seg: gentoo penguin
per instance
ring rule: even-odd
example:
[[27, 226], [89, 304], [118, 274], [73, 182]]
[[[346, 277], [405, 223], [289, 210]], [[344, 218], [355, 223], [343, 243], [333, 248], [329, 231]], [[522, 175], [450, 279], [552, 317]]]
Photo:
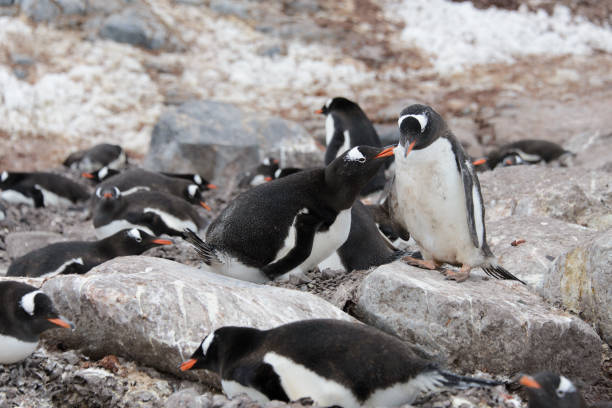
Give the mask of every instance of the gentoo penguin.
[[48, 296], [35, 287], [23, 283], [12, 281], [0, 281], [0, 364], [12, 364], [27, 358], [37, 347], [40, 334], [45, 330], [59, 327], [68, 328], [73, 328], [72, 324], [58, 314]]
[[458, 282], [466, 280], [472, 267], [481, 267], [487, 274], [498, 278], [520, 280], [498, 265], [486, 241], [484, 208], [479, 181], [469, 158], [440, 115], [429, 106], [414, 104], [402, 110], [398, 122], [400, 133], [399, 143], [395, 150], [395, 177], [390, 189], [389, 205], [394, 221], [406, 230], [419, 246], [426, 262], [419, 261], [420, 265], [435, 269], [437, 261], [463, 265], [459, 272], [447, 271], [447, 275]]
[[303, 171], [255, 187], [242, 193], [228, 205], [206, 230], [206, 243], [193, 233], [186, 233], [186, 239], [194, 245], [204, 260], [214, 271], [240, 279], [261, 283], [274, 279], [288, 272], [304, 273], [312, 269], [338, 249], [348, 239], [351, 223], [351, 207], [361, 190], [385, 162], [384, 158], [392, 154], [391, 150], [366, 146], [357, 146], [344, 153], [326, 167]]
[[586, 408], [587, 404], [574, 384], [567, 378], [551, 372], [541, 372], [533, 376], [523, 375], [518, 382], [525, 387], [526, 387], [529, 399], [528, 408]]
[[[200, 187], [203, 191], [217, 188], [217, 186], [209, 182], [196, 173], [170, 173], [160, 172], [159, 174], [167, 177], [188, 180]], [[106, 179], [121, 173], [117, 170], [111, 169], [109, 167], [105, 166], [93, 172], [84, 172], [80, 175], [96, 183], [100, 183]]]
[[278, 160], [272, 157], [266, 157], [255, 169], [245, 172], [238, 185], [239, 188], [251, 187], [280, 178], [284, 177], [297, 172], [302, 171], [302, 169], [290, 167], [281, 168]]
[[84, 274], [94, 267], [102, 263], [119, 256], [138, 255], [151, 248], [162, 245], [171, 245], [171, 241], [157, 238], [137, 228], [133, 228], [120, 231], [104, 239], [97, 241], [72, 241], [55, 243], [28, 253], [14, 260], [10, 265], [6, 276], [50, 277], [60, 274]]
[[501, 385], [495, 381], [459, 376], [439, 368], [433, 363], [418, 356], [408, 344], [375, 328], [362, 324], [329, 319], [313, 319], [286, 324], [270, 330], [259, 330], [254, 328], [228, 326], [217, 329], [206, 337], [190, 358], [180, 365], [181, 370], [204, 369], [217, 373], [220, 377], [223, 390], [230, 398], [243, 392], [260, 403], [276, 400], [287, 402], [309, 397], [319, 406], [340, 406], [346, 408], [365, 406], [389, 407], [410, 404], [421, 394], [452, 388], [462, 388]]
[[[328, 100], [322, 108], [315, 112], [326, 115], [325, 125], [326, 129], [326, 143], [325, 164], [328, 164], [337, 157], [352, 147], [360, 145], [366, 145], [376, 147], [382, 146], [378, 135], [371, 122], [361, 108], [355, 103], [343, 97], [336, 97]], [[384, 188], [385, 183], [384, 168], [381, 167], [376, 175], [362, 190], [361, 195], [366, 195]]]
[[573, 153], [564, 149], [563, 147], [555, 143], [544, 140], [528, 139], [507, 144], [500, 147], [500, 148], [489, 153], [486, 158], [475, 161], [474, 162], [478, 169], [493, 169], [499, 165], [506, 166], [524, 164], [535, 164], [543, 161], [547, 163], [557, 159], [562, 160], [562, 157], [574, 155]]
[[79, 184], [63, 176], [51, 173], [39, 172], [11, 172], [3, 171], [0, 175], [0, 198], [12, 204], [26, 204], [35, 207], [68, 206], [90, 199], [90, 195], [86, 188]]
[[199, 230], [203, 225], [203, 221], [195, 209], [185, 201], [172, 195], [155, 191], [140, 191], [124, 196], [116, 186], [101, 186], [96, 189], [96, 195], [98, 201], [94, 208], [93, 217], [93, 222], [96, 232], [96, 236], [100, 239], [108, 237], [124, 229], [138, 228], [149, 234], [158, 236], [163, 234], [182, 236], [184, 229]]
[[[167, 193], [185, 200], [193, 204], [198, 204], [210, 211], [210, 208], [201, 197], [203, 190], [199, 185], [184, 179], [169, 177], [158, 173], [136, 168], [125, 171], [108, 178], [100, 184], [98, 188], [117, 187], [124, 197], [139, 191], [155, 191]], [[95, 196], [94, 200], [100, 197]]]
[[105, 166], [116, 170], [124, 167], [127, 163], [127, 158], [121, 146], [104, 143], [96, 145], [89, 149], [78, 151], [70, 154], [63, 164], [70, 169], [90, 172]]

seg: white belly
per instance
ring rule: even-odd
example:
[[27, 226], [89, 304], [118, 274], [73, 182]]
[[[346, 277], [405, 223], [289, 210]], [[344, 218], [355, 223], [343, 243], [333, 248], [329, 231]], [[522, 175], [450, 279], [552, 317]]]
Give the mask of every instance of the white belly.
[[55, 193], [50, 191], [43, 188], [38, 184], [34, 187], [42, 192], [44, 205], [46, 207], [67, 207], [73, 204], [70, 200], [64, 197], [60, 196]]
[[23, 360], [32, 354], [38, 345], [38, 341], [34, 342], [25, 342], [12, 337], [0, 334], [0, 364], [12, 364]]
[[248, 281], [256, 283], [265, 283], [271, 280], [258, 268], [249, 266], [248, 266], [234, 258], [226, 255], [217, 254], [221, 259], [223, 263], [214, 263], [207, 268], [215, 273], [228, 276], [236, 279]]
[[173, 215], [165, 212], [161, 210], [154, 208], [145, 208], [144, 211], [146, 213], [148, 212], [153, 213], [159, 216], [165, 224], [165, 225], [174, 230], [181, 232], [186, 229], [190, 229], [193, 231], [198, 231], [199, 229], [193, 220], [186, 220], [180, 219]]
[[124, 220], [115, 220], [109, 223], [95, 228], [95, 234], [98, 239], [103, 239], [108, 237], [122, 230], [127, 229], [137, 228], [146, 232], [151, 235], [155, 235], [149, 228], [134, 224]]
[[0, 193], [0, 198], [9, 203], [14, 204], [25, 204], [34, 207], [35, 204], [33, 199], [24, 195], [17, 191], [13, 190], [5, 190]]
[[444, 138], [440, 138], [424, 150], [414, 150], [405, 158], [403, 146], [396, 148], [396, 171], [395, 186], [398, 202], [398, 210], [405, 227], [424, 252], [425, 258], [452, 263], [475, 265], [482, 258], [481, 251], [473, 245], [468, 226], [466, 203], [463, 182], [454, 157], [450, 142]]

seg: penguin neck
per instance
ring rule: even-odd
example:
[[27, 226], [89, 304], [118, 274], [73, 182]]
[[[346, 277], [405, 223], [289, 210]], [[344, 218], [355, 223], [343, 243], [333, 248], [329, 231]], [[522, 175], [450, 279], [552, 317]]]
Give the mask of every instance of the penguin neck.
[[350, 183], [334, 174], [328, 167], [324, 174], [326, 191], [325, 193], [329, 206], [338, 211], [339, 212], [351, 208], [354, 202], [357, 198], [362, 187], [362, 185], [355, 185], [354, 183]]

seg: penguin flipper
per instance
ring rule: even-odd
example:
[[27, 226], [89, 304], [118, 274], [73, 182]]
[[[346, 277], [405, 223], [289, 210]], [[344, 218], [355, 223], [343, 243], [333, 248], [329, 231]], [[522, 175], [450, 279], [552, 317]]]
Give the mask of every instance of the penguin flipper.
[[460, 157], [464, 155], [457, 153], [457, 164], [460, 169], [464, 189], [466, 204], [468, 227], [470, 235], [473, 245], [477, 248], [481, 248], [486, 241], [486, 236], [484, 222], [484, 205], [479, 182], [469, 158]]
[[213, 245], [202, 240], [193, 230], [189, 229], [185, 229], [183, 232], [183, 238], [188, 242], [193, 245], [195, 249], [199, 256], [203, 258], [204, 262], [208, 265], [215, 263], [221, 264], [222, 262], [218, 257], [216, 249]]
[[441, 370], [438, 370], [439, 374], [441, 375], [442, 379], [441, 383], [446, 387], [450, 387], [455, 388], [462, 389], [474, 387], [481, 387], [486, 386], [491, 387], [505, 384], [505, 383], [493, 380], [489, 380], [470, 377], [457, 375], [453, 373]]
[[501, 266], [496, 264], [490, 264], [482, 266], [483, 271], [488, 275], [494, 277], [498, 279], [511, 280], [515, 280], [520, 282], [525, 285], [527, 284], [518, 278]]
[[290, 400], [283, 388], [279, 377], [270, 364], [260, 362], [253, 365], [238, 366], [232, 370], [232, 379], [241, 384], [248, 387], [253, 388], [265, 395], [270, 401], [275, 400], [289, 402]]
[[295, 245], [284, 257], [273, 263], [269, 264], [262, 268], [263, 273], [272, 280], [292, 270], [306, 260], [310, 254], [312, 250], [315, 235], [318, 229], [324, 222], [321, 218], [309, 213], [301, 213], [296, 218], [295, 224], [296, 234]]

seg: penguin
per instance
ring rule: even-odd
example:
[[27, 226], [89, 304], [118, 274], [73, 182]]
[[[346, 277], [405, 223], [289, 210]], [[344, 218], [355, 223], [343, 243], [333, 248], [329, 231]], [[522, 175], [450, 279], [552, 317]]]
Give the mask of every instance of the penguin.
[[0, 202], [0, 222], [4, 221], [7, 217], [7, 211], [5, 206]]
[[[209, 182], [198, 174], [196, 173], [172, 173], [160, 172], [159, 174], [167, 177], [188, 180], [200, 187], [204, 191], [217, 188], [217, 186]], [[92, 172], [84, 172], [80, 175], [96, 183], [99, 183], [106, 179], [116, 175], [120, 173], [120, 171], [112, 169], [106, 166]]]
[[[125, 171], [108, 178], [99, 184], [99, 188], [116, 187], [120, 190], [122, 196], [127, 196], [136, 192], [143, 191], [156, 191], [166, 193], [183, 199], [193, 204], [199, 205], [210, 211], [211, 209], [202, 198], [203, 189], [199, 185], [184, 179], [169, 177], [158, 173], [137, 168]], [[100, 197], [95, 196], [94, 200]]]
[[96, 196], [98, 200], [93, 210], [93, 222], [96, 232], [96, 236], [100, 239], [108, 237], [124, 229], [138, 228], [150, 235], [158, 236], [162, 234], [177, 236], [182, 236], [184, 229], [198, 230], [203, 227], [204, 222], [195, 209], [185, 201], [172, 195], [155, 191], [140, 191], [127, 195], [122, 194], [116, 186], [101, 186], [96, 189]]
[[69, 155], [63, 163], [64, 166], [75, 170], [85, 171], [90, 172], [105, 166], [115, 170], [119, 169], [127, 165], [127, 158], [121, 146], [104, 143], [93, 146], [89, 149], [77, 151]]
[[519, 378], [519, 383], [527, 389], [529, 399], [528, 408], [587, 408], [587, 404], [574, 384], [566, 377], [550, 372], [541, 372], [533, 376], [523, 375]]
[[[382, 145], [378, 135], [371, 122], [358, 104], [342, 97], [335, 97], [327, 101], [323, 107], [315, 112], [326, 116], [325, 126], [326, 128], [326, 141], [325, 164], [328, 164], [340, 155], [352, 147], [360, 145], [366, 145], [374, 147], [381, 147]], [[378, 172], [360, 193], [364, 196], [383, 189], [386, 182], [384, 172], [385, 168], [380, 168]]]
[[23, 360], [33, 353], [38, 345], [40, 334], [46, 330], [59, 327], [73, 329], [74, 325], [58, 314], [50, 298], [40, 290], [35, 287], [17, 281], [0, 281], [0, 364], [12, 364]]
[[389, 407], [412, 403], [419, 395], [448, 389], [502, 385], [496, 381], [460, 376], [440, 368], [434, 363], [419, 356], [410, 345], [375, 328], [362, 324], [330, 319], [313, 319], [290, 323], [268, 330], [259, 330], [254, 328], [229, 326], [219, 328], [207, 336], [189, 359], [180, 365], [180, 370], [205, 369], [220, 375], [223, 392], [230, 398], [242, 393], [261, 403], [276, 400], [287, 402], [309, 397], [319, 406], [340, 406], [346, 408], [366, 406], [380, 406]]
[[394, 151], [396, 171], [390, 190], [388, 207], [395, 222], [411, 236], [419, 246], [425, 261], [415, 261], [420, 266], [435, 269], [438, 262], [463, 265], [459, 272], [447, 271], [447, 276], [459, 282], [467, 280], [472, 267], [481, 267], [488, 275], [503, 279], [520, 280], [498, 264], [486, 241], [484, 208], [479, 181], [470, 159], [441, 116], [429, 106], [416, 104], [403, 109], [398, 120], [400, 135], [399, 143]]
[[265, 183], [274, 179], [274, 174], [279, 168], [279, 160], [272, 157], [266, 157], [256, 168], [245, 173], [240, 180], [238, 186], [239, 188], [252, 187]]
[[98, 241], [72, 241], [55, 243], [28, 253], [14, 260], [10, 265], [7, 272], [7, 276], [50, 277], [61, 274], [84, 274], [94, 267], [113, 258], [121, 256], [138, 255], [151, 248], [162, 245], [171, 245], [172, 241], [160, 239], [136, 228], [120, 231], [108, 237]]
[[392, 155], [392, 150], [366, 146], [357, 146], [345, 152], [326, 167], [303, 171], [249, 189], [234, 199], [208, 227], [206, 233], [206, 242], [202, 241], [195, 233], [187, 231], [186, 236], [213, 271], [240, 279], [261, 283], [274, 279], [289, 272], [300, 274], [313, 269], [342, 245], [348, 237], [351, 224], [351, 208], [360, 191], [385, 163], [384, 158]]
[[0, 175], [0, 198], [12, 204], [25, 204], [34, 207], [70, 206], [89, 199], [90, 195], [85, 187], [63, 176], [51, 173], [39, 172], [11, 172], [3, 171]]
[[499, 165], [505, 166], [525, 164], [535, 164], [543, 161], [547, 163], [556, 160], [563, 162], [563, 157], [574, 156], [574, 153], [564, 149], [563, 147], [555, 143], [544, 140], [532, 139], [526, 139], [501, 146], [500, 148], [489, 153], [486, 158], [480, 159], [472, 163], [480, 170], [493, 169]]
[[93, 172], [85, 172], [81, 173], [81, 177], [85, 178], [92, 181], [97, 184], [108, 178], [113, 177], [121, 172], [118, 170], [112, 169], [107, 166], [105, 166]]

